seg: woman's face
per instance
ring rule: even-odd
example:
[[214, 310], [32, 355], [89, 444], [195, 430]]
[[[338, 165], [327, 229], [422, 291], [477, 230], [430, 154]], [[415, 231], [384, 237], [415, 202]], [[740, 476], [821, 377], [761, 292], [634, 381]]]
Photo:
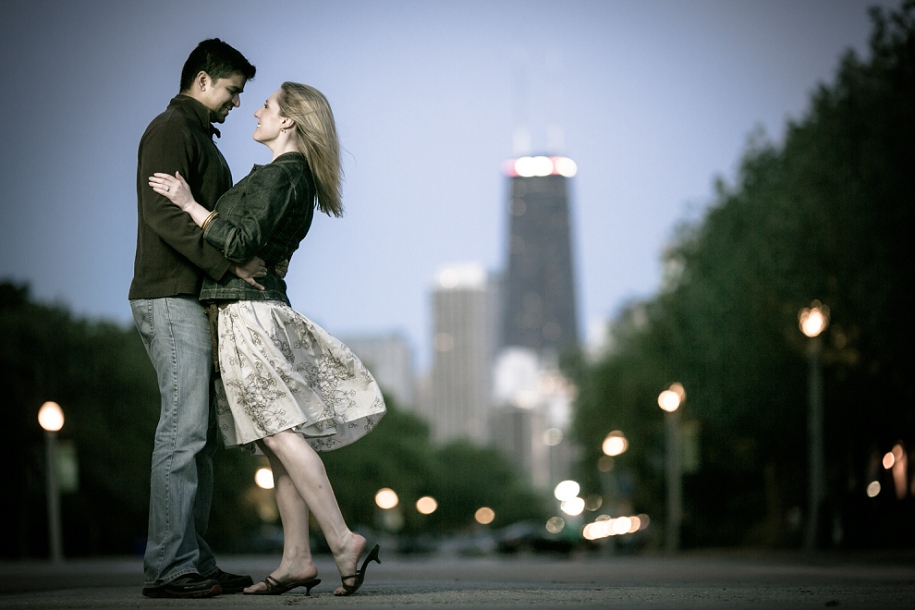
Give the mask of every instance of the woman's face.
[[280, 115], [279, 106], [277, 100], [282, 91], [277, 89], [267, 100], [254, 114], [258, 121], [257, 126], [252, 137], [256, 141], [266, 144], [275, 140], [279, 135], [281, 130], [288, 127], [289, 120]]

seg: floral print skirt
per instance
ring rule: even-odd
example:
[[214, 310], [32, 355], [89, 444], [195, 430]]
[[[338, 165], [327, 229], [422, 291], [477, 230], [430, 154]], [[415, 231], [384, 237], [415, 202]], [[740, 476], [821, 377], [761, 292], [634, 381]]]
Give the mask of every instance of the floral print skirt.
[[216, 408], [220, 428], [227, 447], [240, 446], [260, 454], [254, 441], [290, 428], [303, 435], [312, 447], [319, 451], [327, 451], [350, 444], [372, 430], [385, 413], [385, 404], [378, 384], [360, 360], [340, 341], [284, 303], [276, 301], [238, 301], [220, 308], [218, 320], [218, 356], [221, 374], [216, 383]]

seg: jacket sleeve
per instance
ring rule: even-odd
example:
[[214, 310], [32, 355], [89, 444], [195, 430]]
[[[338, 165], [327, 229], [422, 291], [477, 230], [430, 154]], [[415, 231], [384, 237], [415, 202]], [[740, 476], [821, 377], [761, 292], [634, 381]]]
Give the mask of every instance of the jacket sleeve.
[[191, 135], [186, 130], [178, 129], [172, 124], [166, 124], [154, 129], [146, 134], [138, 163], [138, 193], [144, 222], [166, 243], [215, 280], [220, 279], [228, 270], [230, 261], [204, 239], [203, 234], [187, 214], [163, 196], [156, 194], [148, 184], [148, 179], [155, 171], [174, 175], [176, 171], [189, 180], [196, 199], [205, 207], [212, 208], [214, 202], [200, 201], [196, 188], [196, 171], [192, 169], [192, 160], [195, 156], [195, 144]]
[[291, 206], [295, 204], [295, 185], [287, 169], [271, 164], [256, 169], [247, 179], [234, 188], [244, 188], [243, 193], [236, 193], [243, 198], [236, 206], [243, 211], [238, 220], [228, 221], [219, 216], [215, 217], [207, 227], [204, 234], [207, 241], [224, 253], [229, 260], [240, 262], [248, 260], [257, 255], [274, 233]]

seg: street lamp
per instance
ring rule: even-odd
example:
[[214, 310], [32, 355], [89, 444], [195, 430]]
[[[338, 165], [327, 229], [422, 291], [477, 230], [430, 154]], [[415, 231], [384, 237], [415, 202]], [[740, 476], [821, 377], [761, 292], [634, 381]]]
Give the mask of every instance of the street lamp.
[[810, 551], [815, 549], [819, 523], [819, 510], [825, 494], [823, 426], [822, 371], [821, 361], [822, 345], [821, 334], [829, 325], [829, 308], [815, 299], [809, 308], [802, 308], [798, 314], [799, 326], [804, 335], [808, 337], [808, 361], [809, 365], [808, 390], [809, 407], [808, 418], [809, 481], [808, 486], [808, 517], [803, 549]]
[[621, 431], [617, 430], [614, 430], [607, 435], [602, 443], [602, 451], [606, 456], [613, 457], [619, 456], [628, 449], [628, 441]]
[[50, 559], [54, 563], [59, 563], [63, 561], [58, 479], [58, 464], [56, 438], [57, 432], [63, 427], [64, 417], [61, 407], [56, 402], [46, 402], [41, 407], [38, 414], [38, 422], [45, 431], [46, 447], [46, 474]]
[[438, 507], [438, 503], [432, 496], [424, 496], [417, 500], [415, 505], [418, 512], [424, 515], [429, 515], [435, 512]]
[[391, 532], [396, 532], [401, 529], [404, 523], [403, 515], [399, 507], [400, 502], [397, 494], [393, 489], [387, 488], [381, 488], [376, 492], [375, 499], [376, 506], [381, 510], [378, 516], [384, 529]]
[[682, 518], [682, 470], [680, 452], [680, 413], [679, 408], [685, 400], [686, 394], [683, 386], [679, 383], [674, 383], [666, 390], [661, 392], [658, 397], [658, 406], [665, 411], [667, 442], [666, 450], [667, 490], [666, 547], [668, 551], [673, 552], [678, 550], [680, 541], [680, 529]]
[[376, 505], [383, 510], [387, 510], [395, 508], [399, 503], [399, 499], [395, 491], [389, 488], [383, 488], [376, 492], [375, 499]]

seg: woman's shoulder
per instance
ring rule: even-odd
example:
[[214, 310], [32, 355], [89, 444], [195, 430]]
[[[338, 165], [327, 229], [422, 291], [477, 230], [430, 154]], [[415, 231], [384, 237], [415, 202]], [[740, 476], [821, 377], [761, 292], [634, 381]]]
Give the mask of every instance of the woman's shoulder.
[[304, 154], [298, 151], [291, 151], [282, 154], [276, 157], [273, 161], [273, 163], [302, 163], [307, 164], [306, 158]]
[[267, 167], [274, 167], [283, 171], [296, 172], [302, 171], [309, 166], [304, 154], [300, 152], [288, 152], [279, 156], [270, 163]]
[[284, 153], [267, 165], [255, 165], [247, 178], [256, 183], [289, 183], [296, 186], [301, 180], [311, 177], [306, 158], [300, 153]]
[[251, 174], [261, 174], [265, 175], [274, 174], [291, 174], [300, 173], [303, 169], [308, 167], [307, 161], [302, 153], [295, 152], [281, 154], [271, 162], [267, 164], [255, 164], [252, 169]]

